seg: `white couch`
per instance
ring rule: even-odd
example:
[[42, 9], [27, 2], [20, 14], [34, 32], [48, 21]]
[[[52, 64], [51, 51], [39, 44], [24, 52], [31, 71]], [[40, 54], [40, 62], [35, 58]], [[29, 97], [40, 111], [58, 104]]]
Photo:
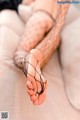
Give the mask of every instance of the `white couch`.
[[[54, 120], [80, 120], [80, 114], [77, 110], [72, 107], [67, 98], [65, 92], [64, 88], [64, 84], [62, 76], [62, 72], [61, 69], [58, 55], [57, 50], [50, 61], [46, 66], [43, 71], [47, 80], [48, 80], [48, 84], [49, 84], [47, 96], [45, 103], [40, 106], [34, 106], [31, 102], [27, 93], [26, 88], [26, 78], [22, 71], [15, 66], [13, 60], [13, 56], [20, 39], [21, 34], [22, 35], [24, 28], [24, 24], [16, 12], [7, 10], [0, 13], [0, 111], [7, 111], [9, 112], [10, 120]], [[68, 24], [79, 17], [79, 13], [77, 9], [73, 6], [72, 5], [67, 16], [66, 23], [64, 28], [64, 30], [67, 24]], [[75, 14], [74, 16], [73, 10], [74, 10]], [[75, 16], [76, 15], [77, 13], [77, 16]]]

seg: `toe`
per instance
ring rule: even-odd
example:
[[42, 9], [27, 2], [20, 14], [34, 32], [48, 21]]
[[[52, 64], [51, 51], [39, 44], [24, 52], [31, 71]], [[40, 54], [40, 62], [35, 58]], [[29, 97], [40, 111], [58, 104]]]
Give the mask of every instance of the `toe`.
[[30, 96], [35, 95], [35, 92], [32, 90], [28, 90], [27, 88], [27, 91]]
[[34, 100], [38, 99], [38, 95], [37, 94], [35, 95], [30, 96], [30, 98], [32, 101], [36, 101]]
[[45, 101], [46, 97], [46, 95], [48, 84], [46, 82], [45, 86], [44, 91], [40, 96], [39, 94], [38, 101], [38, 105], [40, 105]]
[[46, 94], [42, 93], [39, 97], [38, 101], [38, 105], [40, 105], [44, 102], [46, 98]]
[[34, 77], [28, 74], [27, 77], [28, 80], [31, 81], [33, 88], [34, 91], [37, 91], [37, 88], [36, 83]]
[[31, 81], [27, 80], [26, 84], [28, 89], [31, 89], [29, 90], [33, 89], [33, 85], [32, 85]]
[[33, 103], [34, 105], [38, 105], [38, 99], [36, 99]]

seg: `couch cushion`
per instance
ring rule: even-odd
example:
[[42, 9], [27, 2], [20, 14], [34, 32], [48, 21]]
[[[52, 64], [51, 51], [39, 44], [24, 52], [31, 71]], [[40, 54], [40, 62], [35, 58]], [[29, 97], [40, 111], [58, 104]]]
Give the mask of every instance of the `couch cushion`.
[[64, 79], [65, 83], [65, 87], [67, 94], [68, 98], [73, 106], [74, 106], [78, 109], [80, 109], [80, 17], [73, 22], [65, 27], [62, 33], [62, 40], [60, 50], [61, 56], [60, 54], [61, 60], [61, 61], [63, 72]]
[[69, 8], [68, 13], [66, 16], [65, 26], [64, 27], [68, 24], [69, 24], [75, 20], [80, 16], [80, 11], [77, 7], [76, 8], [74, 4], [71, 4]]
[[9, 10], [5, 10], [1, 12], [0, 15], [0, 26], [4, 25], [5, 26], [9, 27], [10, 28], [15, 32], [20, 35], [23, 33], [24, 25], [23, 23], [16, 12], [14, 11]]
[[[39, 106], [35, 106], [31, 103], [28, 95], [26, 89], [26, 78], [23, 72], [19, 70], [16, 66], [7, 64], [7, 65], [0, 63], [0, 111], [9, 111], [10, 119], [11, 120], [49, 120], [80, 120], [80, 114], [74, 109], [70, 105], [67, 99], [65, 94], [64, 89], [62, 78], [61, 71], [59, 63], [59, 60], [57, 52], [56, 52], [51, 59], [44, 69], [43, 73], [45, 74], [46, 78], [48, 81], [49, 87], [48, 89], [46, 102], [43, 105]], [[6, 34], [1, 35], [4, 36], [6, 36], [4, 40], [2, 41], [7, 41], [6, 40], [7, 35], [9, 39], [7, 39], [8, 42], [6, 42], [5, 42], [6, 46], [2, 47], [7, 50], [8, 54], [10, 53], [10, 57], [11, 55], [11, 49], [12, 51], [12, 55], [14, 52], [16, 44], [18, 44], [18, 36], [14, 35], [12, 31], [9, 28], [5, 30], [1, 28], [2, 30], [7, 32], [8, 29], [9, 33], [9, 35], [4, 32], [1, 32]], [[12, 35], [16, 36], [12, 38], [14, 38], [15, 39], [9, 38], [9, 37], [10, 33]], [[10, 44], [8, 43], [9, 41], [11, 46], [13, 46], [12, 48], [10, 47], [10, 51], [9, 48], [9, 46], [7, 44]], [[12, 41], [9, 40], [12, 39]], [[14, 46], [14, 50], [13, 49]]]
[[29, 6], [20, 4], [18, 7], [18, 11], [19, 15], [23, 21], [25, 23], [26, 23], [28, 18], [29, 18], [32, 13], [32, 8]]
[[[20, 39], [20, 38], [16, 33], [6, 26], [2, 25], [4, 26], [0, 27], [0, 60], [2, 56], [3, 57], [5, 58], [8, 57], [9, 58], [13, 58], [13, 55], [17, 47], [18, 43]], [[4, 60], [4, 59], [3, 58], [3, 60]]]

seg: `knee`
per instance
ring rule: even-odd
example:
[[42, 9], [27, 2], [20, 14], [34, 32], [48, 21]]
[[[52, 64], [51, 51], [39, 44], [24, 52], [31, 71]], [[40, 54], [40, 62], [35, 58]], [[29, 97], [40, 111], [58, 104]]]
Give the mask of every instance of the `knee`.
[[47, 31], [51, 28], [53, 24], [53, 20], [49, 15], [44, 12], [40, 11], [38, 11], [32, 15], [27, 23], [27, 25], [35, 25], [39, 27], [43, 28]]

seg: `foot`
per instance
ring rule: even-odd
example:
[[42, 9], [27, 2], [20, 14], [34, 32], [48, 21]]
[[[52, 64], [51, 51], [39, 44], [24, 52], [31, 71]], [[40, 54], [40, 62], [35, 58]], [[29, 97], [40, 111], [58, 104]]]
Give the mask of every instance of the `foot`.
[[46, 96], [47, 84], [47, 82], [44, 77], [40, 69], [39, 61], [42, 59], [41, 55], [39, 51], [35, 49], [31, 50], [31, 51], [28, 57], [27, 66], [26, 65], [27, 69], [27, 84], [26, 82], [27, 86], [27, 91], [29, 95], [31, 100], [33, 103], [33, 104], [38, 105], [42, 104], [45, 100]]

